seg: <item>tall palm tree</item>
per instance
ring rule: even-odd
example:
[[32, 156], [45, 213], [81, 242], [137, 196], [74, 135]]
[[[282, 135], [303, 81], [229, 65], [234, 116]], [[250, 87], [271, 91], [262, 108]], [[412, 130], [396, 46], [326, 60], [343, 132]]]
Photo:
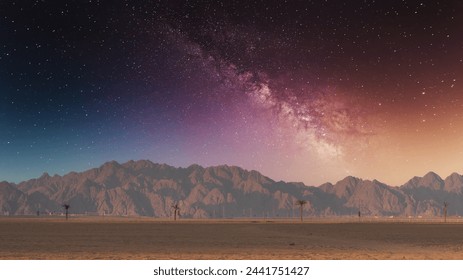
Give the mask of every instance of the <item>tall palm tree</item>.
[[68, 204], [63, 204], [62, 206], [65, 210], [66, 221], [67, 219], [68, 221], [68, 211], [70, 207], [70, 205]]
[[296, 205], [299, 205], [300, 209], [300, 219], [302, 223], [303, 220], [303, 208], [306, 203], [307, 205], [307, 201], [305, 200], [297, 200], [296, 203]]
[[177, 215], [180, 216], [180, 206], [179, 208], [178, 203], [174, 203], [176, 204], [172, 205], [172, 207], [174, 210], [174, 221], [176, 221], [177, 217]]
[[444, 222], [446, 222], [447, 215], [447, 211], [448, 203], [446, 202], [444, 202], [444, 210], [443, 208], [444, 216]]

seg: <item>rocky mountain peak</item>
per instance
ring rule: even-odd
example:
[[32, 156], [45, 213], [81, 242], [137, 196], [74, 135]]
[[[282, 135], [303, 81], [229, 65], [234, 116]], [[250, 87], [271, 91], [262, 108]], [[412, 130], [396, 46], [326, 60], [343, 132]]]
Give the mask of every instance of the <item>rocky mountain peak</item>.
[[452, 173], [451, 175], [447, 177], [444, 181], [444, 189], [449, 192], [461, 193], [463, 189], [463, 176], [457, 173]]

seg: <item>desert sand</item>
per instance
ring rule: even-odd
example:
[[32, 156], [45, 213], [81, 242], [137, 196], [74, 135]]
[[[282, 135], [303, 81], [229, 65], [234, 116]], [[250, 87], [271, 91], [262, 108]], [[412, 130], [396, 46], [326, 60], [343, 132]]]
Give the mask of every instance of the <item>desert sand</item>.
[[463, 223], [354, 222], [307, 222], [268, 220], [182, 220], [178, 221], [143, 218], [88, 217], [84, 218], [73, 217], [66, 221], [63, 217], [47, 218], [23, 218], [1, 217], [0, 222], [0, 259], [7, 259], [243, 259], [359, 259], [363, 260], [380, 259], [463, 259]]

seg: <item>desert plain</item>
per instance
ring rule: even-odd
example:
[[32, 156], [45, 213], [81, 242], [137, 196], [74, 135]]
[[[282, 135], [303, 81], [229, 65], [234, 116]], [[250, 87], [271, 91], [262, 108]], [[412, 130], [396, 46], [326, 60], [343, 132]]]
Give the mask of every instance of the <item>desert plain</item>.
[[321, 220], [300, 222], [296, 220], [186, 220], [175, 221], [146, 218], [110, 217], [72, 217], [67, 221], [61, 217], [30, 218], [2, 217], [0, 221], [0, 259], [83, 259], [87, 260], [100, 259], [281, 259], [313, 259], [330, 260], [415, 259], [421, 260], [428, 259], [463, 259], [463, 222], [412, 222], [376, 221], [364, 222], [352, 220], [331, 222]]

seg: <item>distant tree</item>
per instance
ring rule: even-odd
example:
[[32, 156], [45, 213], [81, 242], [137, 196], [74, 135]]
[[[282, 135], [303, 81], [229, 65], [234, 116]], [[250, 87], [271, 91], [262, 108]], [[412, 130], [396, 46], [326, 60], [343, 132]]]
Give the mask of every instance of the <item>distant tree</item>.
[[444, 214], [444, 222], [446, 222], [447, 214], [448, 203], [446, 202], [444, 202], [444, 206], [443, 210]]
[[174, 210], [174, 220], [175, 222], [177, 218], [177, 214], [180, 218], [180, 206], [179, 208], [178, 203], [174, 203], [176, 204], [172, 205], [172, 207]]
[[306, 203], [307, 205], [307, 201], [305, 200], [297, 200], [296, 202], [296, 206], [297, 204], [300, 208], [300, 219], [302, 223], [303, 220], [303, 208]]
[[67, 221], [68, 219], [68, 214], [70, 206], [69, 204], [63, 204], [62, 207], [63, 207], [65, 211], [65, 215]]

